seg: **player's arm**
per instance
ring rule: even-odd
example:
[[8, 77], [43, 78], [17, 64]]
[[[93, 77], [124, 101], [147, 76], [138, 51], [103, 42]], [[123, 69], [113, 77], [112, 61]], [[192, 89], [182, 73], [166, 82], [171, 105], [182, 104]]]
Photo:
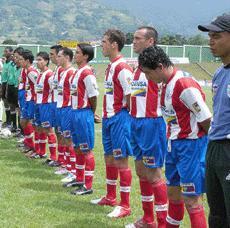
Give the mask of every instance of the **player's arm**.
[[184, 103], [186, 107], [190, 109], [193, 114], [195, 115], [196, 119], [199, 124], [206, 132], [207, 133], [209, 129], [212, 115], [208, 107], [203, 98], [201, 93], [198, 88], [193, 87], [191, 87], [184, 90], [183, 91], [180, 96], [180, 100]]
[[38, 75], [38, 73], [32, 71], [32, 73], [31, 71], [28, 75], [28, 77], [35, 85]]

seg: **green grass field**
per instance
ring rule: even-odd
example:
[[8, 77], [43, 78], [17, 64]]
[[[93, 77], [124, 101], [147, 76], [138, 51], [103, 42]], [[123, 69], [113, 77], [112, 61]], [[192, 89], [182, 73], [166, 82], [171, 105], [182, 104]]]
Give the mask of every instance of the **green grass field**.
[[[124, 227], [124, 225], [133, 221], [142, 216], [139, 186], [133, 167], [135, 166], [131, 157], [130, 162], [133, 172], [133, 181], [131, 195], [132, 216], [118, 220], [111, 220], [105, 216], [113, 209], [109, 207], [99, 207], [90, 205], [89, 200], [105, 194], [105, 169], [103, 157], [103, 151], [101, 139], [101, 124], [97, 124], [95, 129], [96, 133], [95, 149], [96, 165], [94, 187], [94, 194], [86, 196], [73, 196], [69, 194], [71, 189], [66, 189], [61, 186], [61, 177], [53, 174], [54, 169], [43, 165], [41, 160], [32, 160], [25, 157], [16, 147], [16, 140], [12, 138], [10, 139], [0, 139], [0, 165], [1, 169], [0, 182], [0, 227], [29, 227], [33, 228], [38, 227], [90, 227], [94, 228], [111, 227]], [[103, 78], [106, 65], [99, 66], [95, 66], [97, 73], [98, 82], [100, 89], [100, 95], [98, 101], [97, 113], [101, 113], [103, 88]], [[210, 89], [205, 89], [209, 106], [211, 105], [211, 94]], [[186, 214], [182, 227], [190, 227], [188, 218]], [[206, 201], [205, 201], [206, 212], [208, 212]]]

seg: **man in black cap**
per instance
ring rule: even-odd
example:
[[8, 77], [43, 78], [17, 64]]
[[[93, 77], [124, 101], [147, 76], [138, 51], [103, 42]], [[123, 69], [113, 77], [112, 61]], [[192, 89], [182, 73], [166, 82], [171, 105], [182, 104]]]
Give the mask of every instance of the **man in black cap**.
[[220, 58], [223, 64], [220, 68], [218, 68], [214, 75], [212, 83], [213, 99], [213, 119], [209, 133], [209, 141], [206, 159], [206, 183], [208, 203], [210, 208], [209, 221], [209, 228], [225, 228], [230, 227], [230, 14], [224, 14], [212, 21], [210, 25], [205, 26], [199, 25], [198, 29], [207, 33], [208, 31], [210, 48], [213, 55]]

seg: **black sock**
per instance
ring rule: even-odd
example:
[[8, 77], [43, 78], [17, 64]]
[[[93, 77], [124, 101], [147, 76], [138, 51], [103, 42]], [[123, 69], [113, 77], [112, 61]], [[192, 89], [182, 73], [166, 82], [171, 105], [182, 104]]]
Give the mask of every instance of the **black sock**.
[[9, 126], [11, 123], [11, 117], [10, 110], [7, 110], [5, 111], [6, 115], [6, 122]]
[[16, 112], [11, 112], [10, 115], [11, 122], [13, 123], [13, 128], [15, 128], [16, 130], [17, 126], [17, 121]]

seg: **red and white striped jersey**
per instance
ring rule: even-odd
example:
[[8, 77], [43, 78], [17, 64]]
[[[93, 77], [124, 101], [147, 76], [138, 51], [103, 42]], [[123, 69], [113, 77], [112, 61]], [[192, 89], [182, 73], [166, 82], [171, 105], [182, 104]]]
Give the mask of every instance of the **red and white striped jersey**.
[[211, 117], [211, 114], [205, 102], [205, 95], [202, 90], [199, 84], [191, 76], [189, 77], [182, 71], [174, 69], [173, 75], [169, 78], [168, 83], [163, 86], [161, 99], [161, 103], [162, 113], [165, 120], [167, 124], [167, 138], [172, 139], [194, 139], [204, 136], [205, 132], [199, 124], [201, 122]]
[[57, 108], [59, 108], [66, 107], [71, 105], [70, 92], [70, 84], [71, 78], [72, 78], [75, 71], [76, 70], [72, 67], [70, 67], [68, 68], [63, 70], [61, 74], [60, 75], [60, 81], [59, 81], [57, 90], [58, 90]]
[[53, 90], [53, 100], [51, 101], [56, 102], [57, 102], [58, 96], [58, 91], [57, 91], [59, 80], [60, 82], [60, 76], [61, 74], [64, 70], [61, 66], [57, 66], [54, 71], [53, 82], [53, 86], [52, 84]]
[[26, 92], [26, 101], [34, 101], [35, 99], [35, 89], [36, 81], [39, 75], [38, 71], [33, 67], [35, 66], [30, 66], [27, 70], [26, 80], [26, 84], [25, 88]]
[[35, 101], [37, 104], [41, 104], [50, 103], [52, 102], [52, 81], [53, 72], [49, 69], [48, 68], [45, 72], [41, 73], [40, 74], [37, 79], [36, 84], [36, 97]]
[[124, 96], [131, 94], [131, 82], [133, 77], [132, 75], [132, 71], [131, 67], [127, 64], [122, 56], [118, 56], [114, 61], [109, 64], [107, 69], [106, 72], [104, 84], [105, 91], [103, 103], [103, 116], [104, 118], [108, 118], [113, 116], [117, 113], [123, 108], [127, 108], [127, 104], [126, 97]]
[[88, 108], [92, 107], [90, 105], [89, 98], [99, 95], [98, 88], [96, 81], [96, 78], [90, 66], [87, 65], [77, 70], [71, 80], [71, 101], [72, 109], [77, 109]]
[[24, 68], [22, 68], [21, 71], [19, 78], [18, 90], [25, 90], [26, 80], [27, 70]]
[[147, 79], [144, 73], [138, 68], [134, 71], [134, 76], [133, 80], [131, 84], [131, 103], [130, 114], [134, 117], [139, 118], [143, 118], [147, 117], [150, 118], [154, 118], [162, 116], [160, 104], [160, 97], [162, 88], [162, 84], [160, 83], [158, 84], [148, 80]]

